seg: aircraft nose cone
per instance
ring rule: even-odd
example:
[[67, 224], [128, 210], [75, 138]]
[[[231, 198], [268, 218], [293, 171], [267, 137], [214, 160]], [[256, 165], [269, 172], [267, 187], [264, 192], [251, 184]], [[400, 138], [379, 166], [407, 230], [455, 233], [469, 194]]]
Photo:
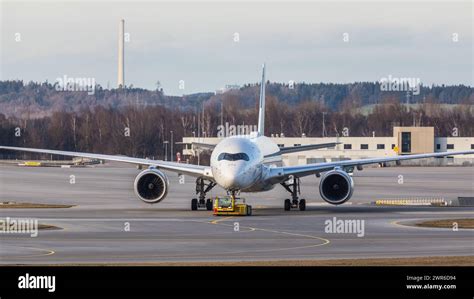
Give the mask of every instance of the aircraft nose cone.
[[223, 187], [227, 189], [240, 189], [240, 181], [237, 175], [233, 174], [228, 174], [223, 177]]
[[223, 173], [221, 177], [222, 181], [221, 186], [222, 186], [226, 189], [240, 189], [243, 187], [243, 183], [245, 179], [243, 176], [243, 169], [239, 168], [235, 168], [229, 169]]

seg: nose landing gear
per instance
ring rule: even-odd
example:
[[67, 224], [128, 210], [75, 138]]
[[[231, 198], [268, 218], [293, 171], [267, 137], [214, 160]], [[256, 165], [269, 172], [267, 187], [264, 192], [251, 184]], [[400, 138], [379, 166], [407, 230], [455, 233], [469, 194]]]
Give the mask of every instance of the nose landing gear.
[[305, 211], [306, 209], [306, 203], [305, 199], [299, 199], [300, 189], [300, 179], [298, 178], [290, 178], [290, 179], [286, 181], [281, 183], [281, 184], [287, 191], [291, 193], [291, 195], [292, 199], [285, 199], [284, 204], [284, 210], [287, 211], [291, 210], [292, 208], [294, 209], [299, 208], [300, 211]]
[[209, 198], [205, 199], [206, 195], [216, 184], [216, 183], [211, 181], [205, 182], [207, 181], [202, 178], [198, 178], [196, 181], [196, 194], [198, 194], [198, 198], [193, 198], [191, 201], [191, 210], [197, 210], [200, 208], [206, 208], [206, 210], [211, 211], [213, 208], [213, 201]]

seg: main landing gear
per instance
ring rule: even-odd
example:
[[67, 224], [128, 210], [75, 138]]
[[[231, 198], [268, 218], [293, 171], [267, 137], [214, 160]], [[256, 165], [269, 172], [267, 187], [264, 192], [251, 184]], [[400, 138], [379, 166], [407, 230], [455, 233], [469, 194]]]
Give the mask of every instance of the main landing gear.
[[198, 198], [193, 198], [191, 201], [191, 210], [198, 210], [198, 208], [206, 208], [206, 210], [211, 211], [213, 208], [213, 202], [209, 197], [207, 200], [205, 199], [206, 195], [206, 193], [210, 191], [216, 184], [215, 182], [210, 181], [206, 182], [203, 178], [198, 178], [196, 181], [196, 194], [198, 194]]
[[300, 179], [298, 178], [293, 178], [286, 181], [281, 183], [281, 184], [287, 191], [291, 193], [291, 200], [289, 199], [285, 199], [284, 204], [284, 210], [287, 211], [291, 210], [293, 208], [299, 208], [300, 211], [305, 211], [306, 209], [306, 203], [305, 199], [299, 199], [298, 195], [300, 194]]

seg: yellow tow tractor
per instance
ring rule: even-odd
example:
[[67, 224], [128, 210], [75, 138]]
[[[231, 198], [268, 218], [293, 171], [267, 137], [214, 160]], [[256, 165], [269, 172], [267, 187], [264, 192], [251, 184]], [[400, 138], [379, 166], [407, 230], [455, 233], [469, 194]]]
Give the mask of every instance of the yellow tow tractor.
[[230, 196], [216, 197], [214, 201], [213, 212], [214, 216], [250, 216], [252, 213], [252, 206], [246, 204], [244, 198], [237, 198], [232, 195]]

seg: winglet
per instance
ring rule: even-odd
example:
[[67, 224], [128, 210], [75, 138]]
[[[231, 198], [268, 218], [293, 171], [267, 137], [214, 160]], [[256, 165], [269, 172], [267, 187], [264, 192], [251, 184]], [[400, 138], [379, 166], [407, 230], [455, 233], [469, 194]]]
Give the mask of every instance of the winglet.
[[260, 136], [264, 136], [264, 132], [265, 114], [265, 64], [263, 64], [262, 67], [262, 79], [260, 89], [259, 113], [258, 124], [258, 133]]

